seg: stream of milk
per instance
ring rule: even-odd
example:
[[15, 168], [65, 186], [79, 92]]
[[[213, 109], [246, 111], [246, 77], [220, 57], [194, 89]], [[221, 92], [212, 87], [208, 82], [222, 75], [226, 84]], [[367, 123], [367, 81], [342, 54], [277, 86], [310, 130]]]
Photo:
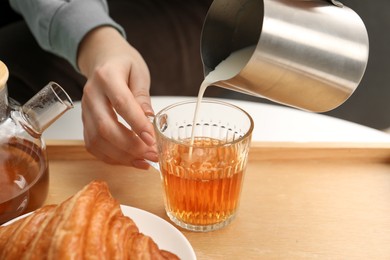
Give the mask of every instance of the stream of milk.
[[256, 46], [250, 46], [239, 50], [232, 53], [224, 60], [217, 65], [216, 68], [207, 75], [201, 84], [198, 94], [196, 107], [194, 112], [193, 125], [191, 136], [191, 148], [189, 152], [190, 159], [192, 155], [192, 147], [194, 143], [195, 137], [195, 126], [198, 119], [198, 113], [201, 108], [201, 104], [203, 97], [204, 93], [208, 86], [212, 86], [215, 82], [223, 80], [227, 80], [237, 75], [242, 69], [246, 65], [253, 54]]

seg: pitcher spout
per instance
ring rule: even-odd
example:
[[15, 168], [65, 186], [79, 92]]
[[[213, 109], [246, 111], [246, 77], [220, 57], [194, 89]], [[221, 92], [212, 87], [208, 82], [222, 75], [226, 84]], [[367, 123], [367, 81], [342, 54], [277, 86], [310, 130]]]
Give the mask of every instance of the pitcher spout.
[[65, 113], [69, 109], [73, 108], [73, 103], [70, 97], [60, 85], [54, 82], [50, 82], [22, 106], [22, 112], [25, 119], [34, 132], [38, 134], [42, 134], [49, 126]]

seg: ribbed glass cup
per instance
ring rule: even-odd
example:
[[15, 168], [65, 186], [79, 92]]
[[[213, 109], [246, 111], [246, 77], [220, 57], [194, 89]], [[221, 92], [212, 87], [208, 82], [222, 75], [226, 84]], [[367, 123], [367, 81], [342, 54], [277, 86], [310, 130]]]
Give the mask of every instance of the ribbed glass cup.
[[240, 108], [224, 102], [216, 100], [204, 99], [199, 108], [195, 129], [193, 129], [193, 119], [197, 100], [183, 102], [171, 105], [158, 113], [154, 120], [154, 126], [156, 131], [159, 154], [159, 162], [164, 193], [165, 205], [167, 214], [172, 221], [179, 226], [192, 231], [211, 231], [224, 227], [234, 219], [238, 209], [253, 127], [253, 121], [249, 114]]

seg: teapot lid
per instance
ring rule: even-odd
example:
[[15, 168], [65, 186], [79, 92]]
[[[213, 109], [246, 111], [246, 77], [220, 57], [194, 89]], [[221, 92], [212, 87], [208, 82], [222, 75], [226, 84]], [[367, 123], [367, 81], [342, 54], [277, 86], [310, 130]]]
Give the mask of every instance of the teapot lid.
[[0, 90], [2, 90], [5, 86], [8, 79], [9, 73], [6, 65], [0, 60]]

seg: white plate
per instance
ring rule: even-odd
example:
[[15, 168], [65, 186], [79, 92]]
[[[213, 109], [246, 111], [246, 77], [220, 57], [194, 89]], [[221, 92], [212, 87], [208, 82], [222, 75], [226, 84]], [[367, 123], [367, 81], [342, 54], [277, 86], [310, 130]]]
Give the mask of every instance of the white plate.
[[151, 237], [156, 243], [160, 248], [171, 252], [177, 255], [181, 259], [195, 260], [196, 256], [194, 251], [191, 245], [185, 236], [176, 228], [171, 224], [163, 219], [153, 214], [143, 210], [137, 208], [121, 205], [121, 207], [123, 214], [133, 219], [140, 231], [142, 233]]
[[[137, 208], [121, 205], [121, 208], [124, 215], [130, 217], [136, 224], [140, 232], [146, 235], [151, 237], [156, 244], [162, 249], [169, 251], [177, 255], [181, 259], [196, 260], [196, 255], [191, 245], [185, 236], [176, 228], [171, 224], [163, 219], [153, 214], [143, 210]], [[8, 225], [17, 220], [27, 216], [32, 213], [28, 213], [12, 220], [2, 225]]]

